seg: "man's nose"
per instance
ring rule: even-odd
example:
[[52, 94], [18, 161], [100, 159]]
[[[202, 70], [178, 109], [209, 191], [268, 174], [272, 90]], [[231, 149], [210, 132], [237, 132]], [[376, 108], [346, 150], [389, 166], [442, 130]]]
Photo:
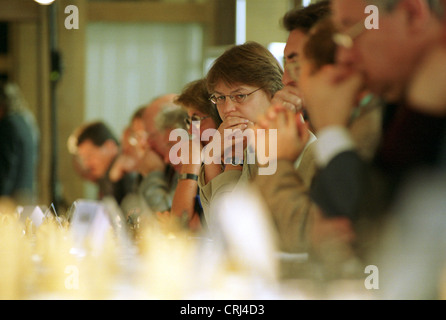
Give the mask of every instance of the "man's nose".
[[297, 83], [293, 77], [290, 73], [288, 69], [289, 68], [284, 68], [284, 70], [282, 78], [282, 84], [283, 82], [284, 86], [288, 86], [297, 87]]

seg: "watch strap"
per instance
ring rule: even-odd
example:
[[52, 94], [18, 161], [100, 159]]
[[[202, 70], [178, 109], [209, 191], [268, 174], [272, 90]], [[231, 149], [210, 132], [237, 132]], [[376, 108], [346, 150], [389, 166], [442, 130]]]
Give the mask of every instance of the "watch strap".
[[193, 180], [198, 181], [198, 175], [189, 173], [184, 173], [180, 174], [178, 179], [181, 180]]

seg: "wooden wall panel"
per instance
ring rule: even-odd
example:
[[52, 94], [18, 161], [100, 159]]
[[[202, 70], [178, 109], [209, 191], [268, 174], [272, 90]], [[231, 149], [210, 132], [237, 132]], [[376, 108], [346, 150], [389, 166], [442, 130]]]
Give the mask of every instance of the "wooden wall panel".
[[[58, 0], [59, 4], [58, 18], [58, 44], [62, 59], [62, 75], [57, 87], [58, 142], [58, 158], [59, 172], [58, 172], [61, 188], [61, 192], [67, 204], [71, 205], [73, 201], [83, 196], [84, 192], [84, 187], [83, 182], [75, 172], [74, 172], [70, 155], [67, 148], [67, 140], [69, 136], [75, 128], [84, 121], [85, 107], [85, 45], [87, 14], [87, 0]], [[64, 8], [69, 5], [76, 5], [79, 11], [79, 29], [66, 29], [64, 25], [65, 18], [69, 15], [64, 13]]]
[[34, 1], [30, 0], [0, 0], [0, 21], [38, 21], [40, 18], [40, 5]]

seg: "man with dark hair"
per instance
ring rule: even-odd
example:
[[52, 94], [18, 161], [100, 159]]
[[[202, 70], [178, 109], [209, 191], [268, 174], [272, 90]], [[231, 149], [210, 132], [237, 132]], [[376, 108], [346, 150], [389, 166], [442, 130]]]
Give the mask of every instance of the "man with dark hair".
[[119, 205], [125, 195], [134, 189], [135, 184], [136, 174], [132, 173], [128, 173], [122, 176], [119, 180], [115, 181], [110, 180], [109, 172], [119, 153], [120, 149], [119, 142], [113, 133], [104, 122], [98, 121], [83, 125], [77, 129], [70, 138], [71, 146], [70, 144], [71, 151], [75, 156], [75, 167], [80, 175], [84, 178], [97, 184], [99, 188], [99, 193], [98, 198], [102, 199], [107, 196], [113, 196]]
[[[315, 242], [314, 235], [318, 236], [318, 241], [322, 243], [322, 232], [316, 231], [315, 226], [327, 233], [346, 234], [349, 230], [349, 225], [344, 219], [331, 220], [326, 223], [320, 219], [320, 215], [308, 194], [312, 179], [316, 170], [316, 166], [313, 154], [314, 138], [303, 140], [298, 143], [305, 144], [303, 151], [298, 154], [297, 159], [294, 152], [290, 151], [295, 149], [298, 144], [293, 141], [289, 144], [280, 140], [281, 129], [287, 130], [283, 125], [278, 127], [277, 164], [277, 172], [273, 175], [260, 175], [256, 177], [255, 182], [270, 211], [278, 233], [280, 250], [287, 253], [303, 253], [308, 254]], [[285, 66], [291, 65], [295, 66], [303, 54], [303, 48], [311, 28], [330, 14], [330, 1], [322, 1], [304, 8], [296, 8], [290, 11], [284, 16], [283, 25], [290, 33], [284, 50]], [[272, 101], [272, 105], [259, 126], [269, 129], [274, 128], [274, 120], [267, 119], [270, 112], [274, 113], [277, 106], [282, 106], [287, 109], [297, 111], [301, 109], [301, 100], [299, 96], [298, 85], [286, 67], [282, 80], [285, 87], [276, 93]], [[284, 277], [294, 276], [299, 269], [296, 265], [284, 263], [282, 271]], [[293, 117], [301, 117], [290, 111]], [[296, 123], [293, 118], [293, 128]], [[277, 112], [276, 120], [280, 116]]]
[[296, 30], [300, 30], [306, 34], [308, 33], [315, 24], [318, 21], [329, 14], [330, 6], [330, 0], [323, 0], [308, 6], [304, 8], [296, 8], [287, 12], [284, 16], [282, 20], [282, 24], [285, 29], [289, 32]]
[[289, 72], [287, 66], [296, 64], [299, 56], [301, 56], [304, 43], [311, 28], [319, 21], [330, 13], [330, 1], [324, 0], [308, 6], [304, 8], [295, 8], [286, 13], [282, 21], [282, 24], [289, 33], [284, 52], [284, 62], [285, 68], [282, 81], [285, 86], [283, 89], [276, 93], [273, 100], [273, 104], [281, 104], [288, 108], [297, 110], [301, 110], [301, 98], [299, 95], [298, 85]]
[[87, 140], [91, 140], [91, 142], [97, 146], [101, 146], [103, 144], [108, 140], [112, 140], [114, 142], [118, 145], [118, 141], [114, 135], [108, 127], [102, 122], [94, 122], [84, 127], [77, 138], [77, 146], [79, 147], [83, 142]]

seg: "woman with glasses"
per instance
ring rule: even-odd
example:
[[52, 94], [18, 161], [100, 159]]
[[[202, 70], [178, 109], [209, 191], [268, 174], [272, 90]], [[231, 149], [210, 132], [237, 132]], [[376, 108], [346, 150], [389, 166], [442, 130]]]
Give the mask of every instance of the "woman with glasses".
[[206, 129], [213, 128], [218, 128], [222, 121], [215, 107], [209, 99], [205, 78], [196, 80], [189, 83], [184, 87], [182, 92], [175, 102], [183, 107], [189, 115], [185, 120], [188, 129], [192, 130], [192, 124], [197, 125], [199, 122], [200, 128], [200, 136]]
[[[231, 145], [235, 152], [235, 157], [232, 152], [226, 153], [233, 156], [225, 160], [225, 130], [241, 133], [253, 125], [269, 106], [275, 93], [283, 87], [282, 80], [283, 70], [274, 56], [263, 46], [255, 42], [248, 42], [244, 44], [231, 47], [215, 60], [207, 75], [207, 88], [210, 95], [210, 99], [222, 120], [212, 140], [220, 137], [221, 147], [217, 148], [215, 143], [212, 154], [212, 161], [206, 161], [200, 172], [199, 178], [200, 196], [206, 217], [209, 223], [210, 204], [220, 195], [232, 191], [235, 185], [249, 181], [257, 174], [257, 165], [247, 161], [246, 138], [231, 139]], [[237, 143], [243, 143], [242, 154], [237, 154]], [[204, 152], [205, 157], [211, 153]]]
[[[193, 139], [189, 140], [189, 150], [193, 151], [192, 144], [195, 143], [199, 144], [197, 150], [201, 150], [209, 141], [200, 141], [199, 136], [202, 136], [203, 132], [208, 129], [216, 129], [222, 122], [217, 110], [209, 99], [205, 78], [189, 82], [184, 88], [182, 92], [174, 102], [186, 110], [187, 116], [185, 119], [185, 123], [190, 135], [194, 134]], [[199, 195], [197, 182], [201, 164], [194, 163], [191, 158], [183, 162], [180, 168], [180, 174], [178, 184], [173, 198], [171, 211], [174, 216], [179, 217], [187, 216], [188, 226], [191, 231], [197, 232], [201, 231], [205, 223]]]

